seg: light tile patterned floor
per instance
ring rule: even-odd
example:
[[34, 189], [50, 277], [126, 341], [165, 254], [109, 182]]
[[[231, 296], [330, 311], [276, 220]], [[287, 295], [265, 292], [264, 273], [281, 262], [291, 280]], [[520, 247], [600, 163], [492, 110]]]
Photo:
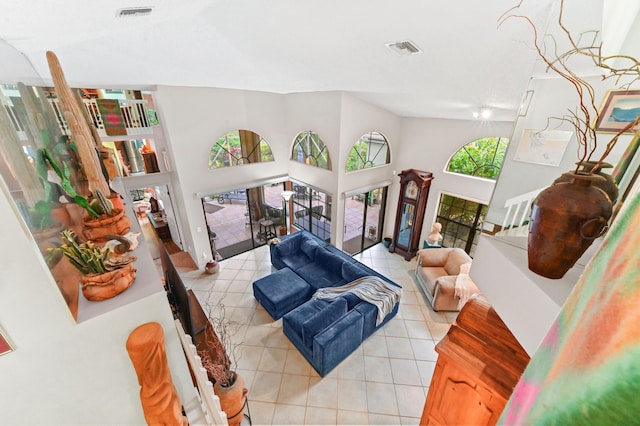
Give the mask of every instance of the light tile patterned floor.
[[265, 246], [220, 262], [220, 272], [213, 276], [197, 271], [183, 273], [184, 282], [193, 289], [202, 303], [215, 303], [222, 298], [229, 316], [240, 324], [234, 340], [242, 342], [238, 370], [247, 383], [253, 425], [290, 424], [307, 425], [361, 424], [418, 425], [437, 358], [434, 345], [446, 334], [457, 313], [435, 313], [415, 285], [412, 275], [416, 265], [415, 261], [407, 262], [401, 257], [390, 253], [379, 244], [354, 257], [360, 261], [392, 279], [403, 286], [403, 295], [398, 315], [369, 338], [353, 353], [325, 377], [320, 377], [282, 333], [282, 320], [274, 321], [253, 298], [252, 282], [272, 272], [268, 248]]

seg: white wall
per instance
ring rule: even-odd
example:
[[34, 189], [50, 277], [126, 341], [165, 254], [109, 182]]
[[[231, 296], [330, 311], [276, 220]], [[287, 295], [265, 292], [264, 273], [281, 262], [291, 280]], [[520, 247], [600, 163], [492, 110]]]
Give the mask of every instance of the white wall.
[[[184, 249], [202, 266], [212, 256], [200, 198], [205, 195], [242, 187], [247, 183], [261, 180], [287, 171], [288, 151], [293, 137], [285, 133], [284, 95], [237, 90], [159, 86], [155, 96], [160, 118], [165, 130], [165, 137], [169, 141], [171, 161], [176, 172], [174, 186], [176, 198], [181, 209], [179, 213], [182, 223]], [[261, 135], [271, 146], [275, 161], [213, 170], [208, 169], [208, 158], [210, 150], [217, 140], [227, 132], [240, 129], [250, 130]]]
[[[511, 137], [512, 123], [471, 120], [455, 120], [406, 118], [402, 120], [399, 154], [396, 164], [397, 171], [412, 168], [433, 173], [434, 179], [431, 185], [422, 231], [421, 241], [427, 238], [436, 215], [440, 194], [444, 192], [448, 194], [488, 204], [491, 198], [495, 182], [487, 179], [472, 179], [444, 171], [451, 156], [466, 144], [483, 137]], [[397, 206], [397, 198], [399, 194], [399, 185], [397, 181], [390, 196], [393, 201], [386, 217], [391, 218], [384, 230], [392, 233]]]
[[164, 291], [158, 278], [158, 292], [143, 299], [92, 319], [76, 324], [34, 241], [19, 219], [7, 194], [5, 184], [0, 180], [0, 234], [3, 242], [0, 246], [0, 326], [16, 347], [15, 351], [0, 357], [0, 397], [2, 412], [0, 423], [9, 425], [34, 424], [138, 425], [145, 423], [139, 397], [137, 378], [125, 347], [126, 339], [137, 326], [150, 321], [160, 322], [164, 330], [168, 357], [173, 379], [183, 402], [193, 399], [195, 394]]
[[[574, 135], [567, 148], [559, 166], [542, 165], [512, 160], [515, 156], [524, 129], [531, 129], [542, 130], [546, 128], [548, 117], [561, 117], [567, 114], [569, 109], [575, 109], [577, 105], [577, 96], [575, 90], [568, 81], [558, 78], [532, 79], [528, 90], [533, 90], [534, 94], [527, 115], [518, 120], [515, 127], [512, 140], [509, 147], [487, 218], [491, 222], [501, 224], [506, 213], [503, 206], [507, 199], [536, 189], [548, 186], [564, 172], [575, 169], [575, 163], [579, 158], [577, 141]], [[597, 77], [587, 79], [594, 87], [598, 96], [595, 104], [599, 106], [608, 89], [612, 88], [612, 81], [603, 82]], [[630, 136], [624, 134], [606, 160], [612, 164], [616, 163], [631, 140]], [[593, 158], [598, 159], [609, 141], [613, 135], [604, 133], [598, 133], [598, 149]], [[559, 123], [555, 121], [548, 127], [551, 129], [573, 131], [569, 123]], [[612, 169], [604, 170], [610, 173]]]
[[[395, 179], [393, 172], [396, 168], [396, 164], [400, 149], [400, 127], [401, 119], [394, 114], [360, 100], [348, 94], [344, 94], [342, 103], [339, 156], [339, 164], [335, 168], [339, 174], [339, 184], [335, 210], [337, 214], [332, 230], [338, 234], [332, 235], [337, 246], [341, 248], [343, 239], [345, 199], [342, 194], [351, 190], [369, 186], [387, 180]], [[391, 160], [390, 164], [369, 169], [346, 173], [346, 165], [349, 154], [353, 146], [363, 135], [372, 131], [380, 133], [387, 139], [391, 153]], [[389, 225], [393, 228], [395, 212], [390, 213], [390, 207], [395, 205], [397, 199], [390, 195], [391, 188], [387, 197], [387, 207], [385, 218], [384, 236], [393, 232], [386, 232]]]

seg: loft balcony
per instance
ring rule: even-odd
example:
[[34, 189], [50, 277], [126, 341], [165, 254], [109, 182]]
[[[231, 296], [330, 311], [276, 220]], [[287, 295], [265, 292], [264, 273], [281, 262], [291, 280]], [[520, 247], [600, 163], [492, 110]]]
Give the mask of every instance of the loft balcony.
[[[114, 119], [122, 123], [119, 134], [109, 134], [109, 130], [105, 125], [105, 120], [99, 106], [100, 99], [82, 99], [83, 103], [88, 114], [102, 140], [135, 139], [153, 135], [153, 125], [158, 125], [155, 116], [151, 117], [150, 111], [147, 107], [147, 100], [123, 99], [115, 100], [119, 106], [108, 114], [115, 114]], [[20, 108], [16, 108], [11, 98], [0, 96], [0, 100], [21, 140], [27, 141], [24, 122], [19, 113]], [[69, 127], [62, 113], [58, 98], [48, 98], [55, 114], [59, 127], [64, 134], [70, 136]]]

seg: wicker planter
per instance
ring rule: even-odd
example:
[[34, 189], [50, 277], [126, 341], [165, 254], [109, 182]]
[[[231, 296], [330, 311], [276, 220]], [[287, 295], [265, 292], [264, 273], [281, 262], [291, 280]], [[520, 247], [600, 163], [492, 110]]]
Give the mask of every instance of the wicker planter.
[[125, 235], [130, 229], [131, 223], [129, 218], [124, 215], [124, 210], [120, 209], [114, 209], [112, 215], [103, 215], [97, 218], [84, 218], [84, 224], [83, 235], [87, 240], [98, 241], [103, 241], [107, 240], [107, 235]]
[[123, 292], [131, 286], [135, 280], [136, 276], [136, 270], [132, 262], [123, 267], [103, 274], [86, 275], [81, 278], [82, 287], [82, 291], [85, 298], [90, 301], [102, 301], [114, 297]]

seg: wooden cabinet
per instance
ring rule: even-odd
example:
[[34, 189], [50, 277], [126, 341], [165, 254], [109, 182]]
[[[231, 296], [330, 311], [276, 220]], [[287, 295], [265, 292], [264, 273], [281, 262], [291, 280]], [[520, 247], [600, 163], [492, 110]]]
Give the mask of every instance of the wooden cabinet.
[[398, 253], [404, 256], [407, 261], [413, 258], [419, 248], [420, 238], [426, 205], [430, 186], [433, 179], [432, 173], [412, 169], [408, 169], [399, 173], [401, 188], [398, 203], [393, 239], [389, 251]]
[[529, 357], [484, 297], [476, 295], [467, 302], [447, 334], [435, 347], [439, 355], [429, 389], [420, 425], [492, 425], [497, 422], [513, 390], [529, 361]]

